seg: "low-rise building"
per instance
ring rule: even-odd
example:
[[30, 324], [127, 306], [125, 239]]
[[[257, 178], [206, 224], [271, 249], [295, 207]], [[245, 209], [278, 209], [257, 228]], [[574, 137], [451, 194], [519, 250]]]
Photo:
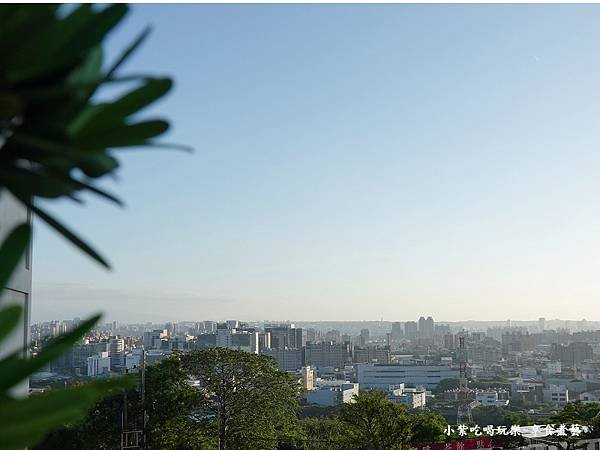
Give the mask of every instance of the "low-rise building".
[[509, 404], [509, 400], [505, 398], [500, 398], [500, 393], [496, 390], [484, 390], [476, 392], [475, 399], [477, 401], [483, 406], [506, 406]]
[[427, 388], [435, 388], [441, 380], [449, 378], [456, 378], [460, 375], [458, 369], [445, 365], [403, 364], [362, 364], [357, 366], [357, 380], [362, 388], [377, 388], [389, 391], [391, 386], [404, 383], [405, 385], [420, 386]]
[[585, 392], [581, 394], [580, 394], [579, 398], [582, 403], [593, 403], [600, 402], [600, 390], [594, 390], [592, 391]]
[[548, 403], [559, 405], [563, 405], [569, 402], [569, 392], [566, 386], [549, 385], [549, 386], [543, 389], [543, 402]]
[[400, 403], [404, 405], [410, 409], [421, 408], [425, 407], [426, 403], [426, 390], [419, 388], [406, 388], [403, 386], [397, 389], [393, 389], [387, 396], [389, 400]]
[[335, 382], [320, 383], [316, 389], [311, 391], [306, 392], [306, 402], [312, 404], [317, 404], [321, 406], [333, 406], [344, 403], [349, 403], [354, 401], [354, 396], [359, 394], [359, 385], [356, 383], [350, 383], [343, 381]]

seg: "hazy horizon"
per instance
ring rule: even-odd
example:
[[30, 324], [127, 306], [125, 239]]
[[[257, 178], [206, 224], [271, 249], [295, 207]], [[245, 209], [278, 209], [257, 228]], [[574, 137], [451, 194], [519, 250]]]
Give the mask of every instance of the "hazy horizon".
[[34, 238], [32, 321], [88, 316], [100, 309], [108, 320], [133, 321], [237, 318], [241, 320], [289, 317], [295, 320], [409, 320], [428, 314], [441, 321], [528, 319], [558, 317], [562, 320], [600, 319], [600, 201], [600, 126], [600, 5], [132, 5], [126, 24], [111, 35], [105, 62], [110, 62], [149, 23], [155, 30], [123, 72], [173, 75], [175, 91], [146, 114], [170, 118], [174, 129], [164, 140], [193, 145], [195, 154], [133, 149], [120, 153], [123, 163], [118, 179], [102, 183], [127, 201], [123, 210], [90, 197], [85, 208], [61, 202], [40, 202], [107, 256], [115, 269], [105, 271], [37, 221]]

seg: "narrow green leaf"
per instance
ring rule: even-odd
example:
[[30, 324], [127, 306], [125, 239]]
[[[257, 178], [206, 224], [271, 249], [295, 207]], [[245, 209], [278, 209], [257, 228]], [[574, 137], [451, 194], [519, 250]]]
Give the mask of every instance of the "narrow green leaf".
[[11, 276], [28, 247], [31, 235], [30, 225], [24, 223], [15, 227], [5, 239], [0, 248], [0, 289], [4, 288], [7, 284]]
[[77, 6], [67, 17], [57, 21], [42, 33], [33, 33], [33, 39], [26, 45], [22, 47], [20, 52], [16, 53], [13, 58], [6, 62], [7, 72], [7, 78], [12, 81], [21, 81], [30, 77], [43, 75], [53, 68], [56, 60], [56, 54], [70, 43], [74, 42], [76, 36], [90, 24], [94, 15], [90, 4]]
[[101, 42], [109, 31], [121, 21], [129, 8], [124, 4], [116, 4], [99, 11], [95, 11], [88, 5], [82, 5], [65, 18], [56, 22], [54, 26], [48, 29], [45, 33], [41, 33], [14, 58], [7, 66], [11, 69], [7, 74], [8, 79], [15, 82], [28, 80], [55, 72], [70, 65], [83, 55], [87, 51]]
[[90, 184], [73, 178], [69, 177], [69, 181], [73, 183], [77, 186], [83, 189], [86, 189], [120, 206], [124, 205], [122, 201], [118, 198], [113, 195]]
[[79, 162], [79, 166], [84, 173], [86, 175], [93, 178], [97, 178], [105, 175], [115, 170], [119, 165], [118, 161], [113, 157], [105, 153], [95, 153], [97, 154], [92, 154]]
[[24, 168], [12, 168], [8, 169], [0, 169], [0, 175], [5, 187], [18, 197], [24, 197], [28, 198], [34, 195], [49, 198], [56, 198], [67, 194], [74, 189], [74, 185], [62, 179], [53, 179], [46, 174], [33, 172]]
[[168, 121], [160, 120], [149, 120], [132, 124], [116, 126], [107, 131], [97, 135], [88, 136], [79, 144], [83, 147], [102, 148], [113, 148], [127, 146], [138, 146], [145, 145], [147, 140], [163, 134], [169, 127]]
[[31, 396], [25, 399], [8, 401], [0, 403], [0, 447], [4, 450], [18, 450], [32, 446], [41, 440], [48, 432], [78, 420], [103, 396], [120, 389], [131, 387], [133, 380], [129, 377], [120, 377], [120, 378], [102, 382], [95, 382], [72, 388], [50, 391], [44, 394]]
[[78, 116], [76, 120], [69, 125], [67, 129], [67, 134], [75, 140], [81, 141], [90, 136], [97, 136], [110, 131], [116, 126], [124, 124], [127, 117], [138, 112], [142, 109], [166, 94], [172, 88], [172, 81], [169, 79], [154, 79], [146, 79], [143, 85], [131, 91], [119, 99], [111, 103], [104, 103], [91, 106]]
[[111, 77], [122, 64], [132, 55], [145, 40], [151, 32], [151, 27], [147, 26], [135, 40], [130, 45], [121, 55], [115, 62], [112, 67], [108, 70], [107, 74], [107, 78]]
[[[22, 48], [26, 46], [30, 40], [34, 39], [36, 34], [42, 33], [46, 29], [52, 26], [56, 21], [56, 12], [59, 6], [58, 4], [31, 5], [23, 4], [2, 4], [0, 8], [0, 43], [0, 59], [4, 62], [10, 59], [16, 54], [20, 52]], [[36, 29], [36, 33], [31, 32]]]
[[71, 81], [58, 85], [28, 87], [16, 89], [19, 94], [29, 101], [44, 101], [72, 95], [73, 89], [83, 88], [93, 90], [97, 88], [102, 84], [107, 83], [119, 83], [136, 81], [140, 82], [150, 77], [144, 73], [137, 75], [131, 75], [119, 77], [110, 77], [100, 76], [94, 79], [89, 79], [85, 81]]
[[18, 305], [12, 305], [4, 308], [0, 310], [0, 342], [13, 331], [18, 324], [19, 324], [23, 309]]
[[[90, 184], [74, 178], [69, 175], [69, 171], [53, 171], [39, 172], [23, 168], [12, 168], [9, 170], [4, 170], [0, 169], [0, 178], [6, 187], [20, 197], [26, 197], [39, 196], [49, 198], [55, 198], [61, 196], [72, 196], [76, 190], [88, 190], [123, 207], [123, 202], [118, 198], [113, 195]], [[86, 155], [86, 161], [93, 159], [88, 155]], [[98, 156], [103, 157], [100, 153]]]
[[70, 349], [77, 341], [83, 337], [91, 330], [101, 317], [99, 314], [85, 321], [75, 329], [54, 339], [36, 358], [22, 358], [21, 355], [23, 350], [21, 349], [4, 359], [0, 360], [0, 392], [4, 392], [16, 385], [57, 358], [62, 354]]
[[144, 147], [150, 147], [170, 149], [179, 150], [184, 151], [188, 153], [193, 153], [194, 149], [193, 147], [181, 144], [164, 142], [157, 142], [149, 141], [144, 143]]

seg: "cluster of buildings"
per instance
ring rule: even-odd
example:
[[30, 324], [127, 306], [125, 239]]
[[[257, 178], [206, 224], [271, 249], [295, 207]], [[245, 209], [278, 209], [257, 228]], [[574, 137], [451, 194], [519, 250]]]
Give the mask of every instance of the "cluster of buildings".
[[[167, 323], [158, 327], [153, 324], [124, 325], [113, 322], [101, 326], [47, 368], [48, 372], [69, 376], [105, 377], [113, 374], [138, 370], [143, 360], [150, 362], [162, 359], [172, 352], [217, 347], [239, 350], [272, 357], [280, 370], [293, 374], [306, 387], [306, 402], [329, 406], [350, 400], [359, 389], [381, 389], [392, 400], [417, 408], [442, 402], [460, 404], [468, 401], [473, 405], [501, 407], [511, 405], [526, 408], [542, 404], [558, 406], [576, 400], [587, 402], [596, 401], [600, 396], [600, 331], [581, 329], [577, 331], [547, 329], [545, 318], [538, 320], [533, 327], [497, 326], [469, 330], [447, 323], [439, 324], [431, 317], [421, 317], [413, 321], [388, 323], [389, 327], [344, 328], [340, 321], [340, 329], [289, 323], [245, 323], [238, 320]], [[80, 319], [35, 324], [31, 330], [32, 339], [42, 345], [44, 341], [76, 326]], [[441, 381], [462, 377], [461, 365], [466, 368], [465, 376], [470, 382], [440, 391]]]

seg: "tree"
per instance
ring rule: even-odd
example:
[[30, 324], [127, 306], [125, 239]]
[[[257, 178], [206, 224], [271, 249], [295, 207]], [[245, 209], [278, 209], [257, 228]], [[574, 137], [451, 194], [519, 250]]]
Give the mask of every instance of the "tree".
[[322, 449], [335, 450], [345, 450], [350, 448], [351, 444], [346, 434], [344, 424], [336, 418], [309, 418], [302, 421], [302, 425], [305, 431], [306, 439], [305, 450], [318, 450]]
[[410, 419], [413, 438], [413, 443], [428, 443], [441, 442], [445, 440], [445, 433], [448, 424], [444, 417], [439, 414], [431, 412], [417, 412], [410, 415]]
[[482, 427], [489, 425], [499, 426], [522, 425], [530, 425], [534, 423], [532, 419], [523, 411], [516, 409], [511, 409], [510, 407], [480, 406], [473, 409], [472, 412], [473, 418], [475, 423]]
[[[0, 85], [0, 195], [11, 194], [41, 220], [103, 266], [108, 267], [106, 259], [56, 218], [41, 208], [35, 200], [64, 198], [83, 204], [80, 192], [89, 192], [120, 205], [120, 200], [99, 187], [98, 180], [113, 173], [120, 164], [112, 150], [132, 146], [161, 146], [153, 139], [167, 131], [169, 123], [162, 119], [138, 120], [138, 112], [166, 94], [172, 86], [171, 79], [142, 75], [122, 78], [117, 71], [149, 34], [145, 29], [112, 64], [103, 64], [102, 44], [108, 33], [118, 25], [129, 9], [122, 4], [103, 7], [87, 4], [61, 11], [58, 4], [34, 5], [13, 4], [0, 6]], [[27, 349], [22, 349], [0, 360], [0, 433], [3, 449], [21, 449], [35, 444], [48, 432], [80, 417], [99, 397], [127, 384], [123, 379], [104, 383], [94, 383], [23, 399], [11, 398], [12, 388], [62, 354], [96, 324], [100, 317], [95, 315], [76, 329], [53, 342], [35, 358], [22, 358]], [[27, 248], [31, 237], [31, 225], [23, 222], [13, 229], [0, 247], [0, 288], [4, 288]], [[19, 306], [0, 307], [0, 345], [17, 326], [24, 311]], [[93, 96], [100, 87], [121, 82], [133, 82], [137, 85], [116, 99], [98, 103]]]
[[340, 414], [340, 420], [346, 428], [349, 438], [354, 448], [361, 449], [398, 449], [407, 447], [412, 439], [411, 421], [404, 407], [385, 398], [385, 393], [378, 391], [364, 391], [354, 397], [354, 403], [345, 403]]
[[[579, 441], [583, 439], [583, 434], [587, 438], [596, 437], [600, 436], [600, 403], [584, 404], [580, 402], [569, 403], [559, 412], [550, 416], [547, 420], [547, 424], [566, 425], [566, 432], [564, 435], [554, 434], [546, 438], [557, 446], [569, 450], [587, 447], [587, 444], [579, 444]], [[587, 426], [591, 426], [591, 432], [580, 434], [571, 430], [570, 426], [575, 424]]]
[[450, 390], [455, 389], [459, 387], [460, 381], [458, 378], [447, 378], [440, 380], [440, 381], [434, 390], [435, 395], [436, 394], [440, 394], [448, 390]]
[[290, 437], [297, 436], [298, 428], [297, 417], [302, 388], [289, 374], [277, 370], [271, 358], [234, 350], [219, 348], [194, 351], [180, 355], [183, 369], [192, 377], [198, 380], [205, 400], [199, 406], [197, 413], [198, 420], [214, 424], [220, 450], [229, 449], [277, 448], [278, 444], [288, 441]]
[[190, 385], [188, 381], [188, 375], [183, 368], [179, 354], [175, 354], [157, 364], [150, 365], [146, 370], [145, 383], [145, 409], [148, 416], [146, 448], [181, 450], [192, 449], [214, 448], [214, 442], [208, 437], [209, 433], [192, 418], [194, 411], [204, 404], [205, 398], [198, 389]]
[[[151, 449], [190, 450], [194, 449], [215, 448], [215, 442], [210, 439], [205, 429], [192, 419], [192, 414], [204, 398], [197, 389], [189, 384], [187, 374], [182, 368], [178, 355], [173, 355], [162, 361], [149, 365], [146, 371], [145, 382], [145, 412], [147, 416], [145, 448]], [[113, 449], [119, 447], [121, 436], [121, 423], [124, 401], [127, 401], [129, 423], [135, 423], [137, 429], [142, 429], [143, 411], [139, 388], [130, 388], [125, 395], [119, 393], [102, 399], [81, 419], [47, 436], [35, 449], [40, 450], [74, 450]]]

